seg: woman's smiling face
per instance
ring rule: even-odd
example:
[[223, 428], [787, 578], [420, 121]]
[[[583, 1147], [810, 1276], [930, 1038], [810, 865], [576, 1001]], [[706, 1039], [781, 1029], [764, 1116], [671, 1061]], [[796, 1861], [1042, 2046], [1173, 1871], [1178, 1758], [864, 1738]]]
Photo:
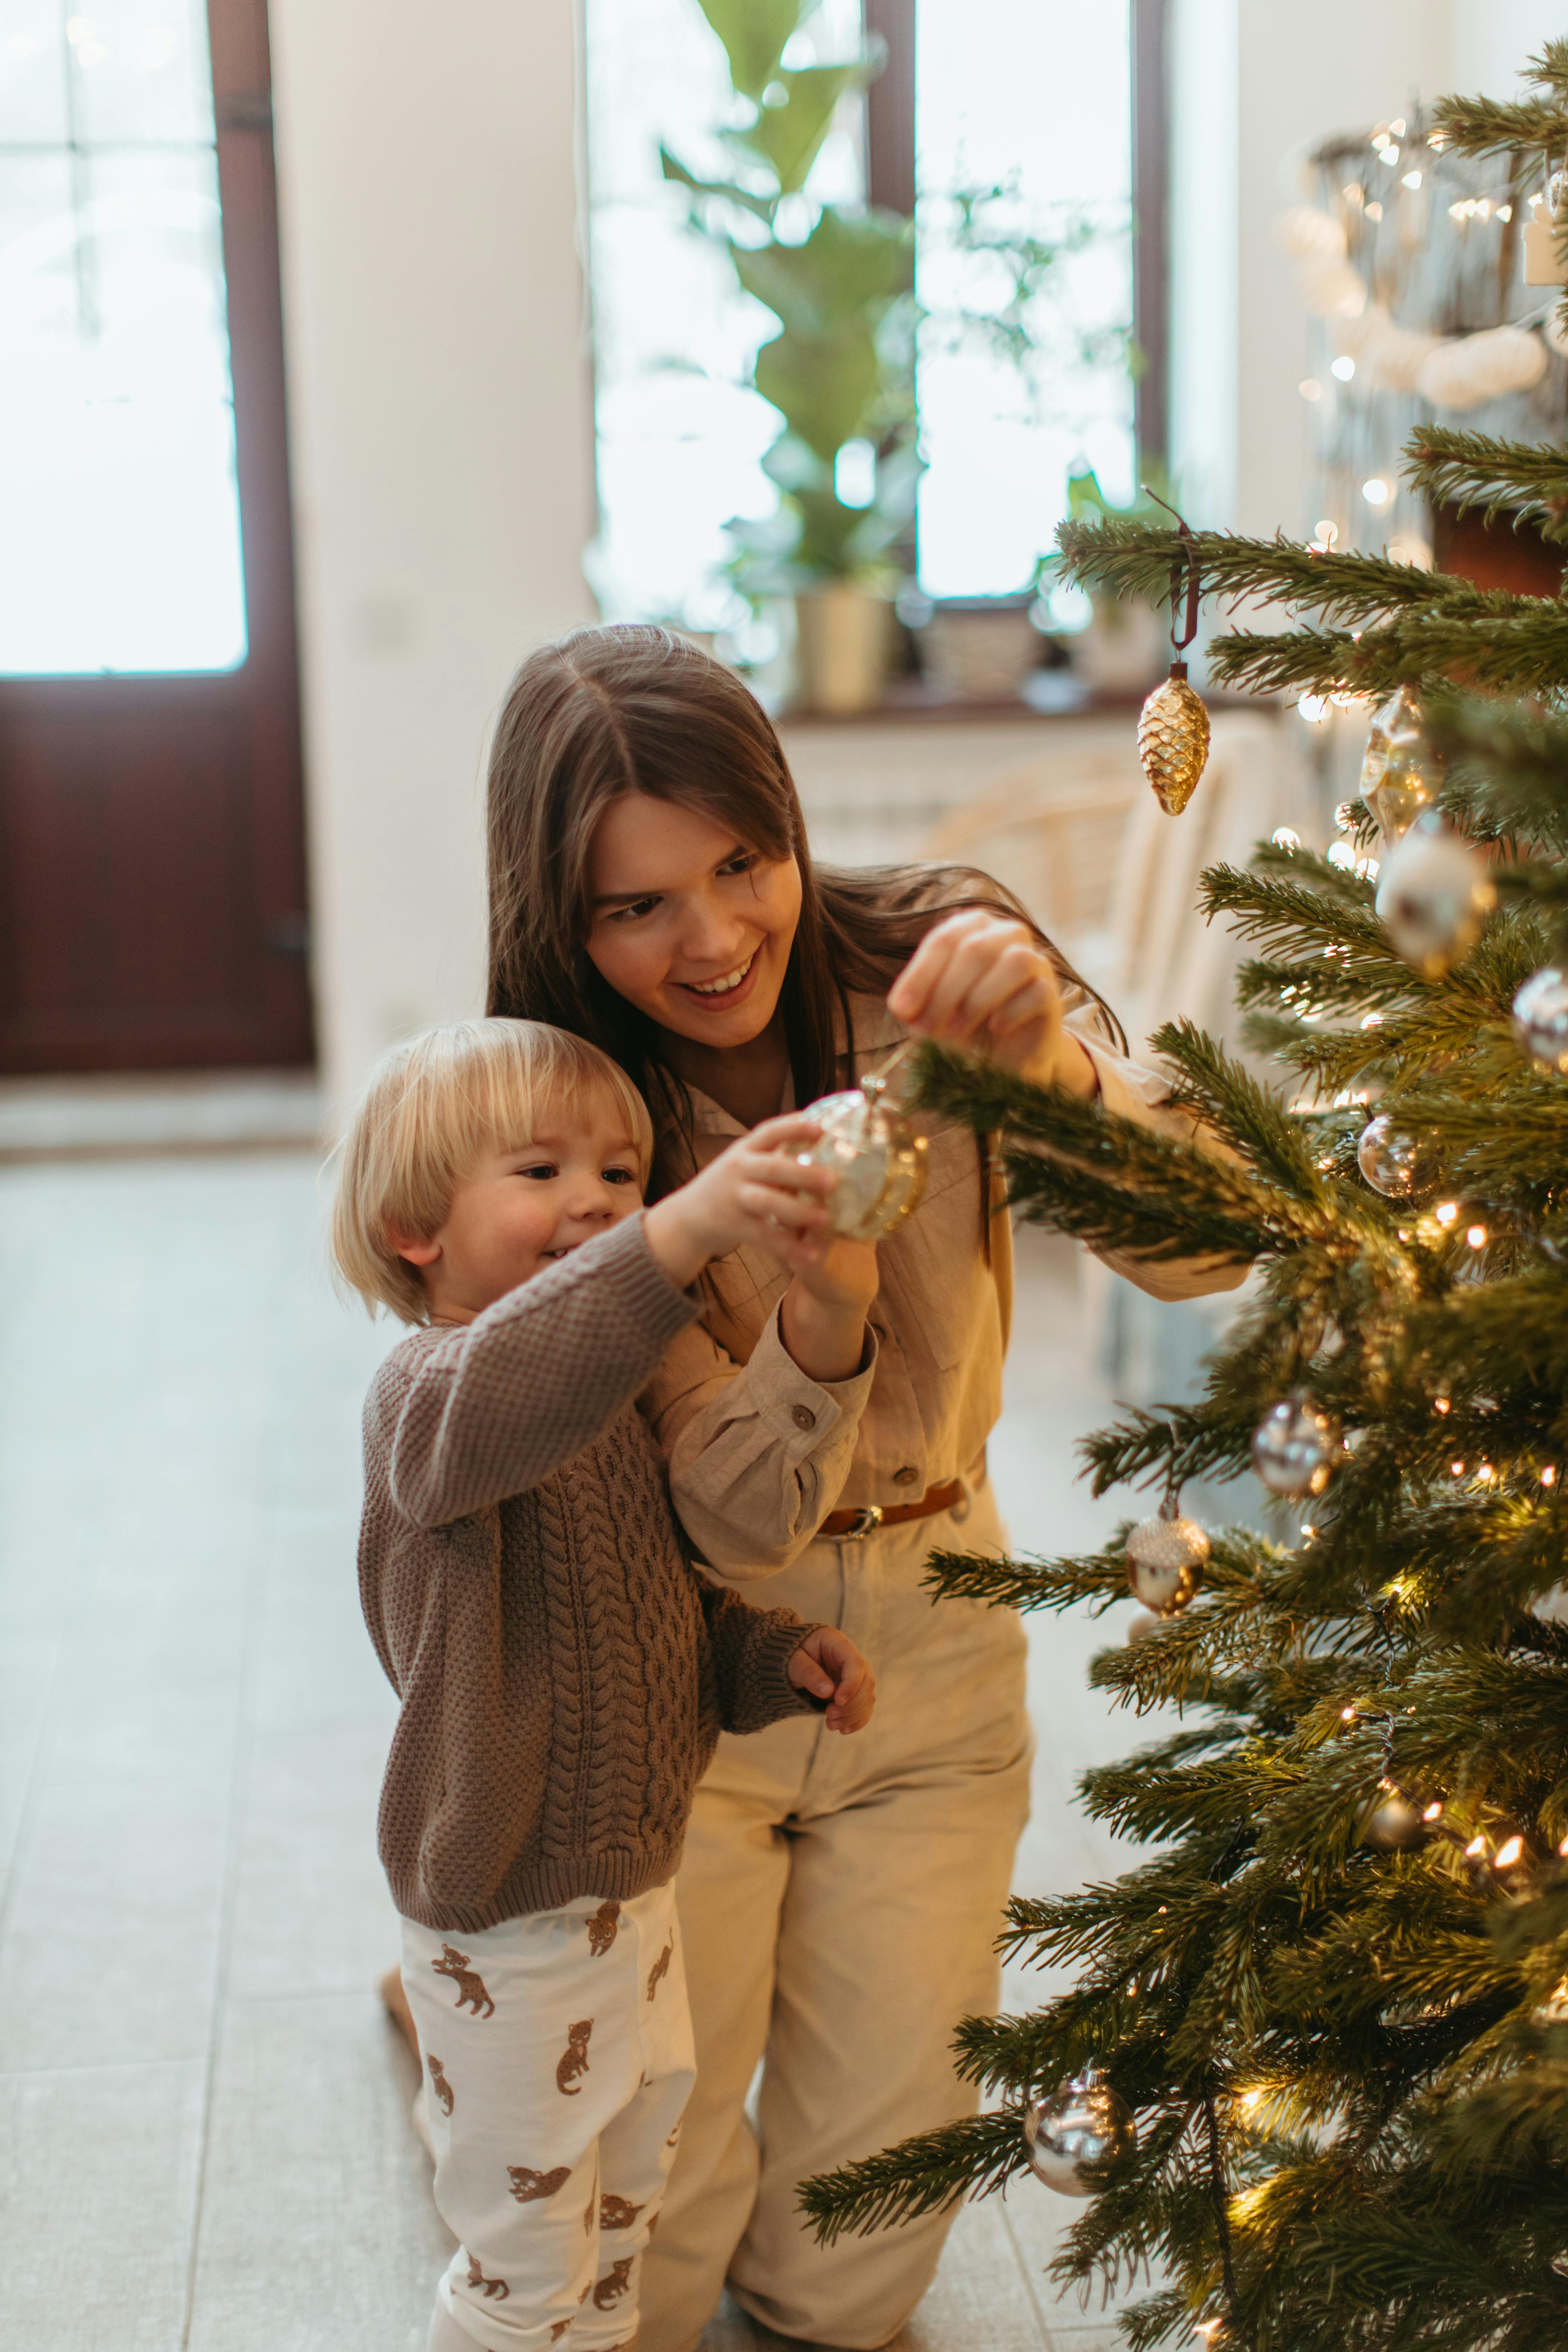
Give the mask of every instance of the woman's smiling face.
[[596, 825], [589, 860], [590, 930], [585, 943], [588, 956], [611, 988], [667, 1031], [720, 1051], [752, 1043], [769, 1025], [777, 1006], [801, 908], [802, 882], [796, 859], [767, 860], [706, 815], [675, 803], [632, 793], [613, 803]]

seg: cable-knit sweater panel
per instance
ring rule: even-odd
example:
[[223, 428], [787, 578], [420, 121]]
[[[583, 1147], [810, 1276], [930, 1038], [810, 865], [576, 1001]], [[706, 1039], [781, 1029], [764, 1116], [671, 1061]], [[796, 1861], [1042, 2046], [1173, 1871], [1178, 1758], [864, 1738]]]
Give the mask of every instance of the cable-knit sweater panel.
[[464, 1327], [430, 1327], [407, 1338], [381, 1366], [365, 1407], [366, 1496], [360, 1549], [361, 1600], [380, 1659], [402, 1702], [381, 1796], [379, 1849], [399, 1909], [430, 1927], [469, 1932], [586, 1895], [625, 1899], [668, 1877], [677, 1864], [695, 1787], [721, 1728], [752, 1730], [808, 1706], [785, 1671], [807, 1628], [788, 1611], [758, 1612], [705, 1580], [684, 1558], [668, 1502], [661, 1454], [631, 1401], [673, 1338], [697, 1313], [652, 1260], [637, 1216], [552, 1265]]

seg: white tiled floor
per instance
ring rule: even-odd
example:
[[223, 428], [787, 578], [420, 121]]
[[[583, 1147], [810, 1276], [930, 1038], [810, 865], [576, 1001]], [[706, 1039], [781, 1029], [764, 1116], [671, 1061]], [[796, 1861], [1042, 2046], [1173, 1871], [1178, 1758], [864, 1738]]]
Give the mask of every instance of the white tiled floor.
[[[372, 1990], [393, 1951], [393, 1918], [372, 1845], [374, 1800], [393, 1705], [361, 1626], [353, 1566], [363, 1387], [389, 1337], [336, 1302], [325, 1279], [317, 1168], [304, 1154], [0, 1169], [0, 2340], [37, 2352], [420, 2352], [431, 2281], [447, 2249], [405, 2113], [414, 2076]], [[1114, 1514], [1070, 1486], [1071, 1445], [1104, 1402], [1078, 1346], [1075, 1266], [1065, 1248], [1027, 1236], [1007, 1409], [992, 1462], [1018, 1548], [1056, 1553], [1089, 1542]], [[1098, 2352], [1115, 2339], [1105, 2316], [1056, 2302], [1043, 2273], [1057, 2233], [1079, 2210], [1028, 2183], [962, 2215], [936, 2285], [904, 2339], [905, 2352]], [[1084, 1664], [1102, 1636], [1081, 1620], [1035, 1622], [1039, 1748], [1034, 1819], [1019, 1858], [1019, 1885], [1044, 1892], [1116, 1867], [1113, 1851], [1071, 1804], [1077, 1772], [1144, 1737], [1085, 1689]], [[709, 2330], [710, 2352], [749, 2352], [756, 2335], [729, 2312]], [[1015, 2006], [1039, 1997], [1040, 1979], [1019, 1975], [1007, 1990]]]

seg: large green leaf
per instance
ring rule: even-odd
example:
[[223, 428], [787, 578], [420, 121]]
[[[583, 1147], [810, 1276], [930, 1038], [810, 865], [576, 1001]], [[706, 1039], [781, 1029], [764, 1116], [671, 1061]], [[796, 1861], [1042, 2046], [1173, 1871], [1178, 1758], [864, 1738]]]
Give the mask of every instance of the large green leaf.
[[775, 78], [784, 48], [801, 22], [816, 4], [816, 0], [699, 0], [705, 16], [725, 48], [733, 87], [742, 94], [759, 101], [764, 89]]
[[778, 315], [784, 326], [816, 332], [912, 289], [914, 275], [913, 226], [898, 215], [884, 210], [849, 216], [826, 206], [809, 237], [799, 247], [771, 243], [752, 250], [732, 244], [731, 249], [742, 286]]
[[850, 319], [818, 335], [789, 331], [762, 347], [755, 364], [756, 389], [781, 411], [791, 429], [823, 460], [830, 462], [843, 443], [857, 436], [862, 418], [878, 390], [879, 361], [873, 334], [863, 319]]
[[848, 64], [781, 71], [773, 78], [787, 92], [782, 104], [759, 106], [756, 121], [746, 129], [725, 131], [726, 142], [739, 152], [767, 165], [776, 175], [781, 194], [799, 191], [807, 176], [829, 129], [835, 109], [845, 91], [863, 86], [880, 70], [881, 58], [872, 54]]
[[775, 198], [759, 196], [732, 183], [705, 181], [698, 178], [668, 151], [660, 147], [661, 170], [665, 180], [683, 186], [693, 195], [719, 197], [736, 204], [763, 221], [770, 221]]

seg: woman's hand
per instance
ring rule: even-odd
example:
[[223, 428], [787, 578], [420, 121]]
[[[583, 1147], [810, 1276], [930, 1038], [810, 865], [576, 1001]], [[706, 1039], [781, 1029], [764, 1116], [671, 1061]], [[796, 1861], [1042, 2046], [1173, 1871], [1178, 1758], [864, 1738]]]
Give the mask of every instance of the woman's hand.
[[1064, 1027], [1060, 989], [1051, 960], [1027, 925], [1015, 918], [972, 908], [948, 917], [928, 933], [888, 994], [889, 1009], [915, 1034], [1002, 1064], [1037, 1085], [1057, 1085], [1084, 1098], [1095, 1093], [1099, 1083], [1092, 1061], [1078, 1039]]
[[644, 1227], [650, 1250], [665, 1273], [679, 1287], [686, 1287], [710, 1261], [748, 1243], [773, 1254], [794, 1273], [818, 1265], [829, 1218], [824, 1198], [839, 1181], [833, 1171], [801, 1166], [798, 1156], [822, 1132], [817, 1122], [798, 1115], [770, 1119], [735, 1140], [690, 1180], [647, 1212]]
[[829, 1729], [847, 1735], [863, 1727], [872, 1715], [877, 1693], [871, 1671], [855, 1644], [840, 1630], [821, 1626], [806, 1636], [789, 1660], [787, 1669], [790, 1681], [818, 1701], [826, 1701], [825, 1721]]

